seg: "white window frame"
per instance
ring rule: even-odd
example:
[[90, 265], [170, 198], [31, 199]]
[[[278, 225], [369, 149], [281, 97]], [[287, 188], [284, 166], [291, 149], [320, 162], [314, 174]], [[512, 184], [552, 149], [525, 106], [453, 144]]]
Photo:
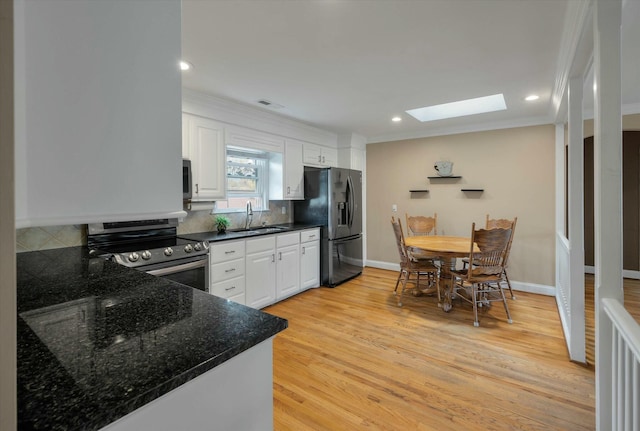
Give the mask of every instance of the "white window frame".
[[229, 178], [227, 171], [228, 166], [232, 164], [228, 160], [229, 155], [230, 156], [256, 158], [257, 164], [250, 166], [257, 168], [257, 190], [254, 192], [246, 192], [232, 191], [227, 188], [227, 199], [216, 202], [216, 208], [217, 212], [244, 212], [246, 208], [243, 203], [242, 207], [235, 207], [219, 208], [219, 202], [226, 202], [228, 206], [229, 199], [238, 198], [242, 199], [246, 201], [257, 198], [262, 200], [262, 206], [254, 205], [253, 210], [259, 211], [264, 210], [268, 210], [269, 204], [268, 198], [269, 184], [269, 155], [265, 152], [246, 148], [231, 146], [227, 146], [227, 158], [225, 161], [225, 175]]

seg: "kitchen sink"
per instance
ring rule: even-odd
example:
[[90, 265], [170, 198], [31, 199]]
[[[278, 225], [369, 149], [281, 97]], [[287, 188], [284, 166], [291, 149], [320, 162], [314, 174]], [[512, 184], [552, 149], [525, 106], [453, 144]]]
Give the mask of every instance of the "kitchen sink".
[[235, 232], [244, 232], [250, 234], [255, 234], [274, 233], [281, 232], [289, 230], [289, 228], [280, 226], [265, 226], [263, 227], [259, 227], [244, 229], [235, 230]]

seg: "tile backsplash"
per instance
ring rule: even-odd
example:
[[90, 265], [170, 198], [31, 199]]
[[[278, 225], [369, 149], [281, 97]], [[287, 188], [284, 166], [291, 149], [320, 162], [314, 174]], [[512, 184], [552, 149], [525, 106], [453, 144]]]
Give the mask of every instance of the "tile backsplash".
[[[21, 252], [87, 245], [87, 225], [60, 225], [58, 226], [48, 226], [16, 229], [16, 251]], [[252, 226], [270, 225], [275, 224], [288, 223], [292, 221], [292, 204], [288, 201], [271, 201], [269, 211], [254, 211]], [[178, 226], [178, 234], [183, 234], [208, 231], [215, 231], [214, 220], [215, 214], [211, 215], [209, 210], [204, 211], [188, 211], [187, 216]], [[225, 213], [231, 221], [230, 230], [244, 227], [246, 215], [243, 211], [238, 213]], [[284, 206], [286, 214], [281, 214]]]
[[86, 245], [86, 225], [61, 225], [57, 226], [51, 226], [24, 228], [16, 229], [16, 252], [32, 251], [75, 246]]
[[[251, 226], [255, 227], [263, 224], [270, 225], [292, 222], [292, 204], [288, 201], [269, 201], [269, 211], [254, 211]], [[215, 231], [214, 219], [217, 214], [213, 214], [208, 210], [202, 211], [189, 211], [187, 217], [178, 225], [178, 234], [184, 234], [209, 231]], [[244, 227], [246, 216], [245, 212], [235, 212], [233, 213], [221, 213], [229, 218], [231, 222], [230, 230]], [[285, 214], [281, 214], [283, 206], [285, 209]]]

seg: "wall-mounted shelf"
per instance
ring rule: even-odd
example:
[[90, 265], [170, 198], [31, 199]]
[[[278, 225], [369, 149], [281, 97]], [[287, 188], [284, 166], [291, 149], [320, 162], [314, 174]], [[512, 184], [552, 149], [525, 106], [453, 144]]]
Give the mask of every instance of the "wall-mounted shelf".
[[483, 192], [484, 190], [485, 189], [475, 188], [464, 188], [460, 190], [463, 192]]
[[461, 176], [430, 176], [427, 178], [431, 180], [436, 179], [459, 179], [463, 177]]
[[427, 189], [412, 189], [408, 191], [412, 193], [426, 193], [430, 191]]

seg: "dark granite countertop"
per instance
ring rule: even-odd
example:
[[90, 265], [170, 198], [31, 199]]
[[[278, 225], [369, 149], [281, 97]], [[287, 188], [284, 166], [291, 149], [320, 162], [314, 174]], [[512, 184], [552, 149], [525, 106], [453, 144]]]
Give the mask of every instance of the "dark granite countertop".
[[211, 231], [185, 234], [178, 234], [179, 237], [193, 240], [202, 241], [216, 242], [254, 237], [262, 235], [284, 233], [314, 228], [323, 226], [318, 224], [288, 223], [262, 227], [255, 227], [245, 230], [230, 230], [222, 234], [215, 231]]
[[287, 328], [286, 320], [209, 294], [180, 284], [130, 269], [100, 258], [90, 258], [85, 246], [17, 254], [18, 359], [18, 429], [49, 430], [94, 430], [99, 429]]

